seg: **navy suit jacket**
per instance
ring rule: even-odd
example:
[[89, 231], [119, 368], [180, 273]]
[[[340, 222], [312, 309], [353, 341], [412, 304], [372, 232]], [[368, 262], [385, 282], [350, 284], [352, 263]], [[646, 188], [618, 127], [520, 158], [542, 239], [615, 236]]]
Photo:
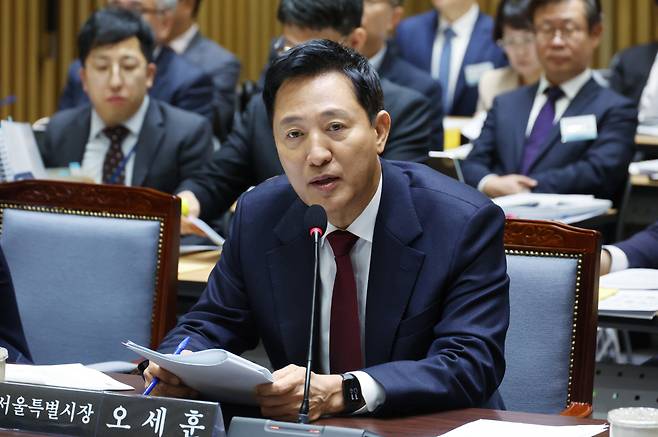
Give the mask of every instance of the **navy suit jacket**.
[[[504, 53], [493, 40], [493, 20], [488, 15], [480, 13], [473, 29], [460, 70], [449, 115], [471, 116], [475, 113], [478, 97], [478, 83], [467, 84], [464, 70], [466, 66], [490, 61], [495, 69], [508, 64]], [[439, 15], [436, 9], [428, 12], [407, 18], [401, 22], [396, 30], [395, 41], [403, 58], [426, 72], [431, 73], [432, 52], [438, 26]]]
[[[205, 117], [212, 123], [214, 122], [216, 100], [211, 78], [190, 62], [177, 55], [174, 51], [167, 47], [162, 47], [158, 56], [154, 61], [157, 69], [153, 84], [148, 93], [151, 97], [185, 110], [197, 113]], [[88, 96], [83, 89], [79, 74], [79, 70], [81, 65], [79, 60], [75, 60], [69, 67], [67, 83], [59, 101], [58, 110], [68, 109], [90, 103]]]
[[629, 98], [635, 102], [636, 106], [639, 106], [640, 99], [647, 82], [655, 59], [658, 52], [658, 42], [631, 47], [623, 51], [615, 56], [611, 63], [610, 70], [611, 70], [610, 87], [619, 93]]
[[[592, 114], [596, 117], [598, 135], [596, 139], [561, 143], [559, 122], [554, 126], [535, 161], [531, 166], [528, 175], [539, 182], [533, 192], [556, 193], [591, 194], [601, 198], [618, 200], [627, 178], [627, 169], [634, 152], [634, 135], [637, 123], [637, 113], [632, 102], [611, 90], [601, 87], [594, 79], [590, 79], [581, 89], [569, 105], [562, 117], [567, 117]], [[462, 171], [466, 182], [475, 187], [486, 174], [508, 175], [520, 173], [526, 129], [538, 84], [517, 89], [496, 97], [485, 122], [480, 136], [474, 143], [473, 149], [462, 165]]]
[[629, 268], [647, 268], [658, 269], [658, 221], [646, 229], [636, 234], [630, 238], [614, 245], [621, 249], [627, 256], [629, 263]]
[[[439, 174], [422, 164], [381, 160], [383, 177], [382, 196], [374, 230], [367, 297], [365, 328], [365, 371], [383, 386], [387, 398], [376, 414], [400, 414], [484, 405], [493, 393], [498, 401], [487, 405], [502, 408], [496, 389], [505, 373], [504, 344], [509, 316], [508, 280], [503, 244], [504, 217], [501, 210], [472, 188]], [[304, 226], [305, 206], [283, 175], [269, 180], [243, 195], [238, 203], [232, 230], [219, 262], [212, 272], [206, 289], [198, 302], [166, 337], [159, 349], [171, 352], [183, 336], [192, 336], [188, 347], [192, 350], [220, 347], [239, 354], [256, 346], [260, 338], [275, 369], [291, 364], [305, 366], [313, 274], [313, 246]]]
[[394, 44], [389, 44], [387, 48], [381, 65], [378, 71], [380, 77], [402, 86], [413, 89], [417, 91], [428, 98], [431, 108], [430, 120], [432, 132], [430, 150], [443, 150], [443, 117], [442, 94], [441, 85], [428, 74], [401, 58]]
[[9, 356], [8, 361], [12, 363], [18, 362], [24, 364], [32, 362], [31, 357], [23, 330], [17, 306], [15, 294], [9, 270], [2, 248], [0, 246], [0, 347], [4, 347], [8, 350]]
[[[163, 192], [174, 193], [181, 182], [190, 177], [209, 159], [212, 153], [212, 134], [209, 122], [199, 115], [187, 112], [151, 98], [138, 139], [131, 185], [153, 188]], [[44, 163], [47, 167], [63, 167], [72, 162], [82, 162], [89, 136], [91, 121], [91, 107], [86, 105], [56, 113], [51, 119], [44, 137], [42, 152]]]

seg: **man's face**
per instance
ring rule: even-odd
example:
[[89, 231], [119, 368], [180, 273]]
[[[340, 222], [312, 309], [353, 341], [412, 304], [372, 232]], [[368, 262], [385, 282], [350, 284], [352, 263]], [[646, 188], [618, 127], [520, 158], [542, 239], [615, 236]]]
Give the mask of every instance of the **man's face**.
[[163, 44], [168, 41], [171, 33], [174, 22], [174, 9], [164, 10], [159, 8], [156, 0], [109, 0], [108, 4], [130, 10], [141, 15], [144, 20], [149, 24], [154, 35], [155, 39], [158, 44]]
[[560, 84], [576, 76], [585, 70], [590, 64], [594, 51], [601, 41], [602, 27], [599, 23], [589, 30], [586, 14], [586, 6], [582, 0], [566, 0], [556, 3], [550, 3], [536, 10], [533, 19], [535, 29], [537, 53], [547, 78], [552, 84]]
[[363, 51], [366, 56], [371, 57], [375, 55], [383, 46], [388, 37], [392, 33], [397, 22], [402, 14], [402, 8], [398, 7], [394, 8], [391, 4], [390, 0], [364, 0], [364, 5], [362, 21], [362, 25], [367, 34], [367, 39]]
[[134, 36], [115, 44], [100, 46], [93, 49], [86, 59], [80, 74], [84, 90], [88, 95], [94, 108], [106, 125], [113, 126], [122, 123], [135, 114], [152, 84], [156, 66], [148, 64], [140, 48], [139, 40]]
[[319, 204], [325, 208], [330, 222], [339, 227], [345, 228], [364, 210], [375, 192], [379, 181], [380, 167], [378, 156], [383, 150], [390, 126], [390, 116], [384, 111], [380, 111], [373, 126], [357, 100], [352, 84], [343, 73], [331, 72], [309, 78], [295, 78], [284, 82], [276, 95], [273, 118], [273, 131], [279, 157], [285, 172], [294, 190], [306, 205]]

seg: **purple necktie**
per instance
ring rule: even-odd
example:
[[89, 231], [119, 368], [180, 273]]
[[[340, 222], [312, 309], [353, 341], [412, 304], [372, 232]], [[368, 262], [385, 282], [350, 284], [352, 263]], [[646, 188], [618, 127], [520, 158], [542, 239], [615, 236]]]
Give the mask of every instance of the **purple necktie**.
[[530, 134], [526, 139], [523, 150], [523, 155], [521, 163], [521, 174], [526, 175], [528, 174], [531, 166], [539, 154], [542, 146], [546, 141], [554, 123], [555, 115], [555, 102], [564, 95], [563, 91], [557, 86], [547, 88], [544, 92], [548, 98], [540, 111], [536, 119]]
[[356, 284], [350, 257], [350, 252], [359, 237], [349, 232], [337, 230], [326, 236], [334, 253], [337, 270], [333, 290], [330, 321], [330, 373], [335, 374], [361, 369], [362, 364], [361, 341]]

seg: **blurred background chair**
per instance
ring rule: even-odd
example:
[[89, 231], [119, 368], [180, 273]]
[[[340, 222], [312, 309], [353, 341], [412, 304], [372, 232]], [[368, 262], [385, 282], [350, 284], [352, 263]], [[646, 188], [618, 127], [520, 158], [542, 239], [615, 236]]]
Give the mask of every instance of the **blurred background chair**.
[[47, 364], [80, 362], [84, 364], [118, 360], [129, 361], [138, 358], [120, 343], [128, 339], [155, 348], [175, 322], [176, 280], [179, 246], [180, 203], [177, 197], [144, 188], [31, 180], [0, 185], [0, 239], [14, 282], [18, 306], [27, 339], [35, 364]]
[[582, 229], [555, 222], [508, 219], [506, 223], [504, 240], [510, 281], [510, 326], [506, 337], [505, 353], [507, 365], [505, 376], [499, 389], [507, 408], [513, 411], [584, 416], [591, 414], [593, 387], [597, 320], [600, 235], [597, 231]]

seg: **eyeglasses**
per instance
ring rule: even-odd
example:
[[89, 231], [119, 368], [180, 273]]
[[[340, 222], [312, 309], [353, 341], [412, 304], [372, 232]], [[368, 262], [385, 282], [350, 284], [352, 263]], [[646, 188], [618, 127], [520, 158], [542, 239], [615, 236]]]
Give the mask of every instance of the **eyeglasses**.
[[568, 23], [561, 27], [555, 27], [548, 24], [542, 25], [534, 29], [537, 40], [542, 43], [553, 41], [555, 37], [559, 36], [562, 41], [572, 41], [581, 37], [584, 29], [572, 23]]
[[534, 44], [535, 42], [535, 36], [530, 34], [525, 36], [516, 38], [512, 37], [508, 37], [501, 39], [497, 40], [497, 45], [504, 49], [518, 49], [525, 48]]

